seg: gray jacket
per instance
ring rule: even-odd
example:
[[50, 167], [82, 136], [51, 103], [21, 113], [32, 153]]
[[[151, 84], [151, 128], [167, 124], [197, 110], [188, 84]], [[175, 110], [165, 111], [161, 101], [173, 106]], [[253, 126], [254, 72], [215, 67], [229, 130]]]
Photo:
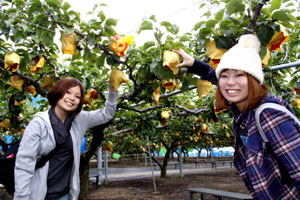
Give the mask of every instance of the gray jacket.
[[[44, 112], [40, 112], [35, 115], [26, 128], [20, 144], [19, 150], [16, 158], [15, 171], [15, 187], [14, 200], [22, 199], [35, 200], [44, 200], [47, 190], [47, 178], [49, 165], [49, 161], [41, 168], [35, 170], [36, 159], [41, 156], [46, 155], [54, 149], [56, 145], [53, 130], [49, 119], [48, 110]], [[73, 143], [73, 151], [74, 161], [70, 184], [70, 195], [72, 200], [77, 200], [80, 192], [79, 164], [80, 158], [80, 148], [84, 134], [85, 134], [86, 130], [95, 126], [106, 123], [114, 117], [117, 104], [118, 92], [110, 92], [105, 104], [105, 108], [92, 111], [81, 111], [75, 118], [72, 124], [70, 131]]]

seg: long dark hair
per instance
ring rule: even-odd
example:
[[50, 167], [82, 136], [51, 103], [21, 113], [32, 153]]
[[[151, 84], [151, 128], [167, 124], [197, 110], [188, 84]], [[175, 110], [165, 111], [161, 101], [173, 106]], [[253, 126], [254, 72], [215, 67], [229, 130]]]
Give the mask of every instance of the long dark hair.
[[85, 96], [85, 94], [84, 89], [82, 84], [78, 79], [71, 77], [65, 77], [67, 78], [60, 79], [60, 80], [56, 82], [55, 86], [50, 90], [47, 96], [47, 98], [49, 102], [50, 105], [55, 107], [57, 103], [65, 94], [70, 88], [77, 86], [79, 86], [81, 94], [80, 101], [79, 105], [78, 105], [77, 109], [72, 112], [72, 116], [76, 116], [81, 111], [83, 104]]

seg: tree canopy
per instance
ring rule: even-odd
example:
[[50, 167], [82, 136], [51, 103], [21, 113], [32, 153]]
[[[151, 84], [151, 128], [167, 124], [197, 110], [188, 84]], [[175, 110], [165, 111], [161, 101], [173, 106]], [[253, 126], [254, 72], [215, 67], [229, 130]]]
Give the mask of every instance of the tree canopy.
[[[246, 1], [232, 0], [211, 1], [199, 4], [200, 21], [195, 24], [194, 28], [183, 34], [179, 34], [180, 27], [167, 21], [158, 21], [154, 15], [141, 21], [137, 34], [142, 35], [147, 31], [153, 33], [155, 40], [146, 42], [138, 47], [131, 36], [118, 35], [117, 19], [107, 15], [100, 9], [107, 5], [100, 3], [94, 6], [92, 12], [96, 17], [83, 22], [78, 11], [72, 10], [70, 4], [61, 0], [2, 0], [0, 12], [1, 23], [0, 28], [0, 108], [0, 136], [11, 135], [20, 140], [23, 132], [33, 115], [38, 111], [46, 110], [49, 106], [45, 97], [56, 81], [62, 77], [71, 76], [77, 78], [83, 82], [86, 92], [86, 103], [83, 109], [90, 110], [103, 107], [106, 97], [110, 72], [115, 69], [119, 70], [129, 82], [121, 84], [117, 112], [113, 120], [104, 126], [95, 128], [87, 133], [89, 147], [83, 163], [87, 163], [100, 144], [107, 145], [109, 140], [113, 142], [115, 152], [145, 152], [146, 136], [150, 138], [152, 151], [156, 151], [165, 146], [169, 153], [176, 150], [179, 144], [183, 149], [212, 146], [227, 146], [233, 144], [231, 114], [225, 111], [221, 112], [214, 109], [214, 86], [208, 85], [196, 76], [186, 73], [186, 68], [178, 71], [172, 67], [180, 58], [172, 58], [171, 54], [165, 57], [168, 51], [181, 48], [196, 58], [216, 67], [224, 52], [234, 45], [242, 34], [249, 33], [257, 34], [262, 45], [260, 53], [265, 69], [265, 80], [274, 94], [282, 97], [294, 106], [295, 111], [299, 114], [298, 103], [296, 94], [300, 88], [298, 69], [292, 68], [273, 71], [270, 67], [279, 64], [295, 62], [299, 59], [300, 24], [299, 19], [299, 0], [271, 0]], [[207, 5], [216, 5], [221, 8], [215, 13], [208, 9]], [[70, 56], [61, 59], [59, 56], [62, 52]], [[56, 43], [55, 39], [59, 35], [62, 44]], [[96, 136], [99, 131], [101, 136]]]

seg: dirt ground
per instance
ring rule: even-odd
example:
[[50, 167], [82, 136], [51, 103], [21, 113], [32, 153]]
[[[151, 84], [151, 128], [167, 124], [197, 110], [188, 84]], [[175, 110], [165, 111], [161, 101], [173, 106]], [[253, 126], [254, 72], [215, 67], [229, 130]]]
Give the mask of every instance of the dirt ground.
[[[155, 178], [156, 184], [157, 192], [154, 192], [154, 188], [152, 178], [148, 178], [135, 180], [119, 181], [115, 181], [111, 182], [107, 185], [102, 185], [97, 189], [93, 186], [91, 186], [89, 192], [88, 199], [93, 200], [146, 200], [150, 199], [155, 200], [188, 200], [189, 194], [186, 189], [192, 187], [202, 187], [222, 190], [234, 192], [238, 192], [248, 194], [248, 193], [243, 183], [239, 177], [236, 173], [234, 169], [230, 170], [224, 171], [215, 171], [210, 173], [204, 174], [195, 174], [185, 175], [182, 179], [177, 176], [173, 176], [166, 178]], [[203, 197], [208, 200], [217, 199], [208, 195]], [[195, 199], [200, 199], [199, 195], [194, 195]]]
[[[152, 178], [146, 178], [133, 180], [117, 181], [112, 181], [106, 184], [103, 184], [96, 189], [95, 185], [90, 185], [89, 188], [88, 200], [151, 200], [188, 200], [189, 194], [186, 189], [192, 187], [202, 187], [242, 193], [248, 194], [248, 193], [242, 181], [233, 168], [232, 169], [220, 171], [216, 170], [203, 174], [187, 174], [182, 178], [178, 177], [178, 175], [170, 176], [166, 178], [155, 177], [156, 191], [155, 193]], [[0, 188], [0, 200], [10, 200], [13, 198], [6, 193], [4, 188]], [[205, 195], [204, 198], [208, 200], [217, 199], [209, 195]], [[199, 195], [194, 195], [195, 199], [200, 199]], [[124, 163], [117, 165], [124, 168]], [[132, 162], [130, 162], [130, 167], [132, 167]]]

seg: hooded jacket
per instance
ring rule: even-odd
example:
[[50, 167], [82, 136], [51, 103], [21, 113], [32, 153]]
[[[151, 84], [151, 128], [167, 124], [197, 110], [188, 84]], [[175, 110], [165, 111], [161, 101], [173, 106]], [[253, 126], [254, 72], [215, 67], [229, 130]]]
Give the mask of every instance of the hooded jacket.
[[[56, 147], [55, 137], [50, 122], [48, 111], [36, 113], [25, 130], [16, 158], [15, 171], [15, 187], [14, 200], [42, 200], [45, 198], [47, 190], [47, 178], [49, 166], [49, 161], [43, 167], [36, 169], [35, 168], [37, 158], [46, 155]], [[80, 148], [84, 134], [90, 128], [106, 123], [112, 119], [115, 113], [117, 104], [118, 92], [109, 92], [108, 97], [105, 103], [105, 108], [92, 111], [81, 111], [74, 119], [70, 131], [73, 144], [73, 153], [74, 161], [71, 175], [70, 186], [70, 199], [77, 200], [79, 195], [80, 189], [79, 167], [80, 159]]]

